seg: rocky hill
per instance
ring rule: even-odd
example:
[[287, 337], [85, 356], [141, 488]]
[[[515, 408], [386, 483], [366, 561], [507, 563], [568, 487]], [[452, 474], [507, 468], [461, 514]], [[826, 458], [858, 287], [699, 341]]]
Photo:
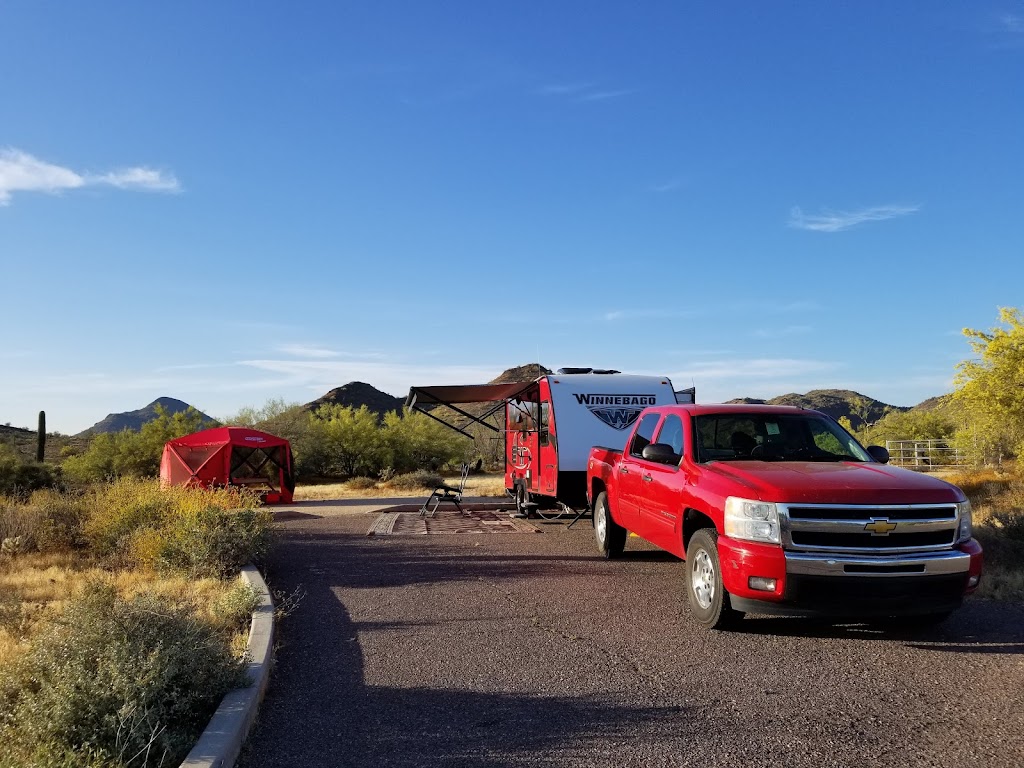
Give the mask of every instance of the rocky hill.
[[893, 406], [853, 391], [829, 389], [827, 390], [813, 390], [803, 394], [789, 393], [766, 400], [751, 398], [738, 398], [728, 402], [733, 403], [783, 405], [801, 407], [820, 411], [837, 420], [842, 417], [848, 418], [855, 429], [859, 429], [866, 423], [874, 423], [890, 412], [904, 412], [912, 409], [907, 407]]
[[[0, 425], [0, 445], [8, 446], [25, 460], [34, 460], [37, 448], [37, 432], [33, 430]], [[56, 433], [48, 433], [44, 451], [44, 460], [53, 463], [60, 460], [61, 452], [65, 447], [69, 447], [80, 450], [87, 444], [87, 438], [73, 437]]]
[[[188, 403], [169, 397], [161, 397], [144, 407], [134, 411], [110, 414], [93, 426], [78, 435], [87, 436], [110, 432], [118, 432], [125, 429], [137, 431], [147, 422], [157, 417], [157, 406], [161, 407], [171, 415], [187, 410], [191, 407]], [[217, 424], [216, 420], [200, 412], [204, 422], [212, 426]]]
[[339, 405], [358, 409], [364, 405], [371, 411], [382, 417], [387, 413], [393, 411], [401, 412], [404, 404], [404, 399], [387, 394], [366, 383], [355, 381], [331, 390], [319, 398], [304, 405], [304, 410], [312, 411], [324, 405]]

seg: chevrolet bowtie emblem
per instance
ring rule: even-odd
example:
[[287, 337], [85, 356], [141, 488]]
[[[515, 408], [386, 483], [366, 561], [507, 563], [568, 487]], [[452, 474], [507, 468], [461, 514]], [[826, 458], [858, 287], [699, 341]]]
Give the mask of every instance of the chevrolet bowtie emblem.
[[897, 524], [891, 522], [886, 518], [873, 518], [870, 523], [865, 525], [865, 530], [870, 532], [874, 535], [885, 536], [897, 528]]

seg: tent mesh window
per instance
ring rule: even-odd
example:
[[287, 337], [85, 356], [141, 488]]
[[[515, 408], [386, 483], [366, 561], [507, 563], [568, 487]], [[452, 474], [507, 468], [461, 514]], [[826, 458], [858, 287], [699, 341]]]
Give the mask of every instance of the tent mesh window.
[[286, 465], [283, 447], [263, 448], [253, 448], [236, 446], [232, 452], [231, 471], [231, 482], [240, 484], [263, 483], [268, 485], [274, 490], [279, 490], [281, 471]]
[[207, 460], [223, 448], [223, 446], [217, 445], [211, 445], [207, 446], [182, 446], [177, 448], [176, 452], [193, 472], [197, 472]]

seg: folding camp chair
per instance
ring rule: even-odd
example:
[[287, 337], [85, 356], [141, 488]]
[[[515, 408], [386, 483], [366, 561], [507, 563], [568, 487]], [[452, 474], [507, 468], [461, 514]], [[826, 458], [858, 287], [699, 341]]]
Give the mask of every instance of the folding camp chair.
[[433, 489], [429, 497], [423, 504], [420, 510], [420, 515], [432, 517], [442, 502], [451, 502], [462, 513], [460, 503], [470, 469], [470, 464], [462, 464], [460, 481], [458, 487], [451, 486], [443, 484]]

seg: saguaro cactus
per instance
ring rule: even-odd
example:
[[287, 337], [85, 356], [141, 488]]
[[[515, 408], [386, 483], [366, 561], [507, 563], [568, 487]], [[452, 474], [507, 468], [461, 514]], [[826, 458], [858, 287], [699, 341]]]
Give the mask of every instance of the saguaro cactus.
[[45, 411], [40, 411], [38, 419], [37, 444], [36, 460], [41, 463], [44, 459], [46, 436], [46, 428]]

